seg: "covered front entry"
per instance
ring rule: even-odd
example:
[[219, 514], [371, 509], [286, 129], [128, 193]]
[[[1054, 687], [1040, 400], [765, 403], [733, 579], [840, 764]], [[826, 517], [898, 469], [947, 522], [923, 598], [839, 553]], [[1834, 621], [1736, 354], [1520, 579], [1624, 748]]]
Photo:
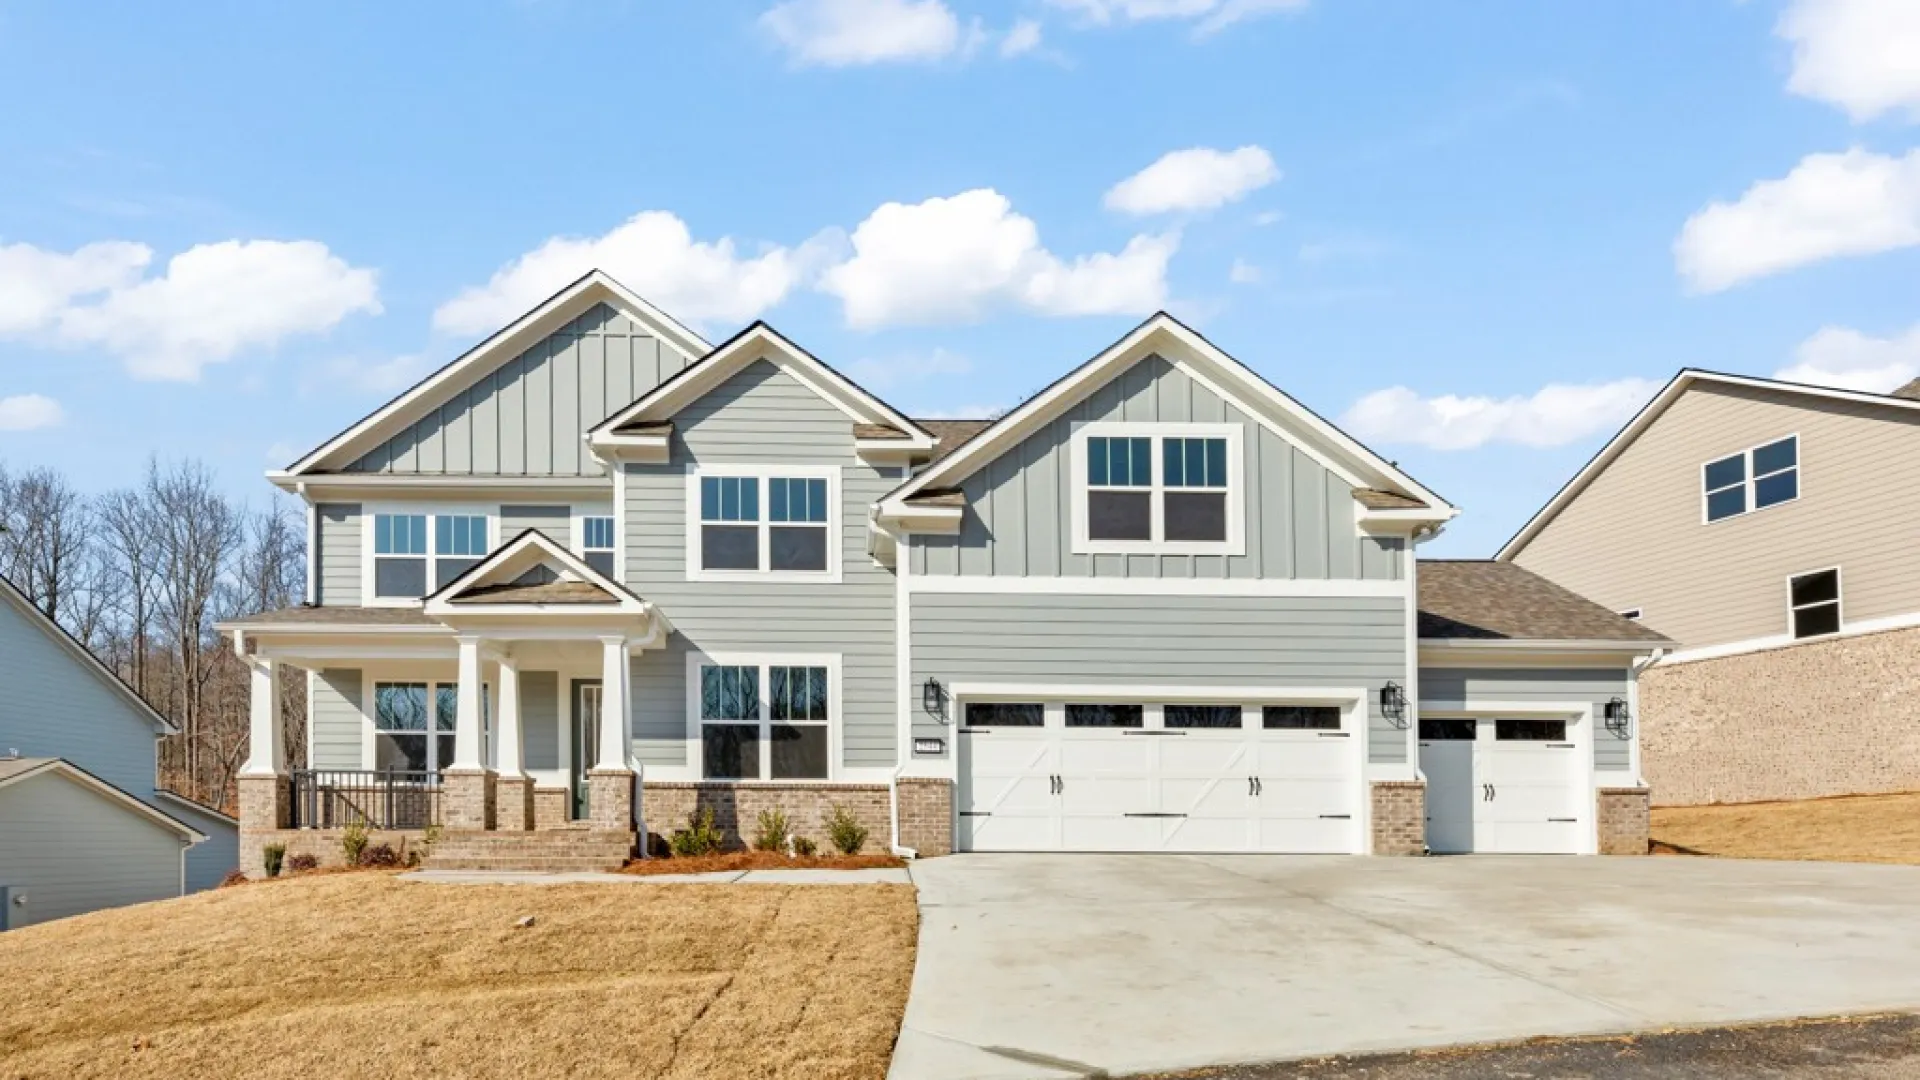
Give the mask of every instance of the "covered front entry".
[[1584, 740], [1580, 718], [1563, 716], [1428, 716], [1420, 719], [1419, 760], [1426, 779], [1427, 847], [1434, 853], [1571, 854], [1586, 850], [1588, 785], [1582, 756]]
[[572, 820], [590, 821], [591, 811], [591, 786], [588, 773], [597, 753], [602, 713], [602, 684], [599, 680], [571, 680], [570, 706], [569, 801]]
[[1354, 853], [1362, 851], [1359, 692], [1340, 702], [1157, 702], [1081, 700], [961, 701], [963, 724], [958, 730], [957, 847], [973, 851], [1244, 852]]

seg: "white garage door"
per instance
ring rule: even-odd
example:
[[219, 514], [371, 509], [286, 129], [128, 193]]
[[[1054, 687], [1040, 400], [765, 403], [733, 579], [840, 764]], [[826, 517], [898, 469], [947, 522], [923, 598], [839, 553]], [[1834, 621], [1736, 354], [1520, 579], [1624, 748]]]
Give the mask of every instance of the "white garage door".
[[1027, 702], [963, 702], [959, 743], [959, 848], [974, 851], [1245, 852], [1359, 852], [1360, 747], [1352, 709], [1326, 705]]
[[1421, 768], [1426, 777], [1427, 846], [1436, 853], [1576, 853], [1582, 849], [1581, 794], [1585, 788], [1579, 745], [1571, 736], [1572, 722], [1566, 719], [1471, 717], [1421, 717], [1419, 751]]

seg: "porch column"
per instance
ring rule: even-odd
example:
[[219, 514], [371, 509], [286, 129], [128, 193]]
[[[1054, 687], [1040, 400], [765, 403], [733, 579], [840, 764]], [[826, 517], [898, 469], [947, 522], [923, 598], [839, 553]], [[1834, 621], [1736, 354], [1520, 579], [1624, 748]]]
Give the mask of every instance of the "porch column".
[[250, 671], [250, 733], [249, 754], [242, 776], [279, 776], [286, 772], [285, 740], [279, 714], [281, 691], [281, 670], [278, 662], [270, 659], [247, 658]]
[[602, 646], [601, 724], [596, 765], [589, 773], [591, 823], [594, 830], [630, 832], [634, 831], [635, 775], [627, 765], [629, 735], [629, 665], [628, 639], [623, 635], [610, 635], [599, 638]]
[[453, 763], [442, 770], [442, 822], [449, 830], [484, 830], [494, 828], [495, 775], [486, 769], [482, 725], [482, 696], [481, 637], [461, 634], [456, 639], [458, 650], [458, 675]]
[[283, 728], [280, 721], [281, 667], [277, 661], [242, 655], [250, 674], [250, 721], [248, 758], [237, 779], [241, 832], [248, 837], [242, 844], [243, 866], [251, 876], [263, 876], [261, 849], [273, 838], [261, 835], [290, 827], [292, 805]]
[[498, 671], [495, 688], [495, 737], [498, 775], [496, 782], [497, 801], [496, 812], [497, 827], [503, 831], [525, 831], [533, 828], [533, 785], [523, 768], [523, 742], [520, 711], [520, 695], [517, 662], [510, 654], [503, 652], [498, 660]]

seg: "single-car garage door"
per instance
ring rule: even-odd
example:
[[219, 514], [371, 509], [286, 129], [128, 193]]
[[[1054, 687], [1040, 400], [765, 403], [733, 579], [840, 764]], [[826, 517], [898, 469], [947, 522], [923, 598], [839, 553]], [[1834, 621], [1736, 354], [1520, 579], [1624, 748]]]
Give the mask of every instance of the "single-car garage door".
[[1564, 718], [1423, 716], [1420, 721], [1419, 761], [1426, 778], [1427, 847], [1435, 853], [1573, 854], [1582, 850], [1584, 773], [1573, 721]]
[[1351, 853], [1362, 850], [1359, 831], [1360, 765], [1356, 705], [1026, 701], [964, 701], [959, 732], [958, 843], [962, 851], [1251, 852]]

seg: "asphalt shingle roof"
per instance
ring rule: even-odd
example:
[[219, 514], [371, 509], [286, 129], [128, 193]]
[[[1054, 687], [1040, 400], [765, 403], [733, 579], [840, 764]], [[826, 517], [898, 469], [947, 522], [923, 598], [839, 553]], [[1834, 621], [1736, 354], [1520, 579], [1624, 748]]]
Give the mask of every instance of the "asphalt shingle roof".
[[1553, 640], [1644, 642], [1651, 646], [1670, 644], [1668, 639], [1640, 623], [1621, 616], [1513, 563], [1488, 560], [1420, 560], [1418, 566], [1418, 636], [1422, 639]]

